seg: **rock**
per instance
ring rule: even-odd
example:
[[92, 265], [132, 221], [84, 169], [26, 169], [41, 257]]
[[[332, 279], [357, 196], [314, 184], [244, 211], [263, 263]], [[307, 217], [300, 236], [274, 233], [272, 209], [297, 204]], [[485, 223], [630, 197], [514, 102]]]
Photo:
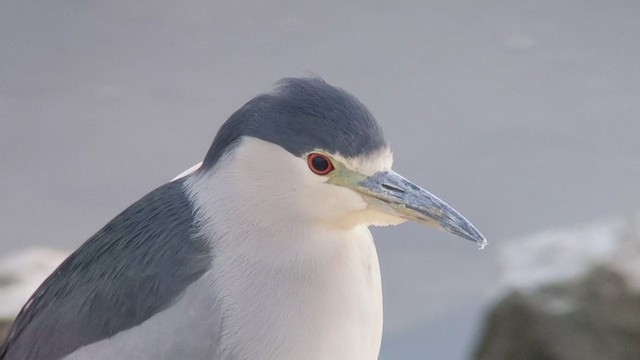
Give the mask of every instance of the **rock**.
[[5, 338], [11, 323], [22, 307], [37, 288], [56, 267], [65, 259], [68, 254], [60, 251], [40, 247], [36, 248], [31, 248], [21, 252], [4, 256], [0, 260], [0, 341]]
[[483, 360], [579, 360], [607, 359], [612, 360], [640, 360], [640, 218], [628, 221], [612, 221], [563, 231], [542, 233], [510, 244], [503, 253], [504, 274], [500, 300], [490, 314], [474, 357]]

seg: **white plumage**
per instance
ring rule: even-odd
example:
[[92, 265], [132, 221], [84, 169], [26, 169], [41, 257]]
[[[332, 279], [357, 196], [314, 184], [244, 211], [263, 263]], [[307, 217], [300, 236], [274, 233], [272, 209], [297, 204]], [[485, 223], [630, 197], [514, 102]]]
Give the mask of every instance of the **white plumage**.
[[366, 212], [367, 205], [360, 195], [348, 189], [326, 184], [326, 179], [311, 173], [304, 162], [277, 146], [257, 139], [247, 138], [232, 152], [220, 161], [212, 171], [187, 179], [188, 192], [196, 204], [204, 231], [215, 245], [217, 255], [213, 267], [213, 291], [220, 296], [225, 313], [225, 328], [220, 340], [221, 358], [233, 354], [239, 358], [272, 360], [317, 359], [342, 359], [365, 360], [377, 358], [382, 332], [382, 296], [378, 260], [374, 244], [366, 223], [344, 224], [344, 218], [353, 213]]

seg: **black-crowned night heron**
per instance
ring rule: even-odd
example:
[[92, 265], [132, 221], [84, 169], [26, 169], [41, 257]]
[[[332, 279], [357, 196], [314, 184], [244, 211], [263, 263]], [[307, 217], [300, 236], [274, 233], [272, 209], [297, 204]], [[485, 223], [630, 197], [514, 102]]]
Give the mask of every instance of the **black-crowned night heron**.
[[122, 359], [294, 360], [307, 359], [354, 360], [377, 359], [382, 333], [382, 297], [378, 259], [368, 225], [389, 225], [411, 220], [440, 228], [483, 245], [486, 240], [470, 223], [444, 202], [391, 170], [392, 156], [378, 124], [368, 110], [353, 96], [316, 78], [282, 80], [273, 93], [256, 97], [232, 115], [219, 131], [202, 164], [145, 196], [116, 217], [63, 262], [25, 304], [0, 352], [1, 359], [80, 359], [103, 360]]

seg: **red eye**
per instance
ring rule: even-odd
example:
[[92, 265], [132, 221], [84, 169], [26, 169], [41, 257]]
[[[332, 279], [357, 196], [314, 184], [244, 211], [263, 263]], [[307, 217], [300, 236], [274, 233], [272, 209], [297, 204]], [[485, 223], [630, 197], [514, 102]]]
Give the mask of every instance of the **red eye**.
[[316, 153], [313, 153], [308, 155], [307, 159], [309, 168], [316, 174], [321, 175], [326, 175], [333, 171], [334, 167], [329, 158], [324, 155]]

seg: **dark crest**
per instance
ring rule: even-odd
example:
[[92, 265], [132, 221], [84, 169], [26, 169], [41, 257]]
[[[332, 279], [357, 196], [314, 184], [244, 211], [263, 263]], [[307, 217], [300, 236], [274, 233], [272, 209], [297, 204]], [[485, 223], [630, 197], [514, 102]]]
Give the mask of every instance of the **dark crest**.
[[382, 130], [373, 116], [362, 103], [346, 91], [332, 86], [318, 78], [288, 78], [280, 81], [272, 93], [255, 97], [232, 115], [221, 127], [203, 163], [203, 169], [209, 168], [243, 136], [252, 136], [279, 145], [294, 155], [299, 156], [315, 149], [321, 149], [347, 157], [370, 154], [386, 145]]

